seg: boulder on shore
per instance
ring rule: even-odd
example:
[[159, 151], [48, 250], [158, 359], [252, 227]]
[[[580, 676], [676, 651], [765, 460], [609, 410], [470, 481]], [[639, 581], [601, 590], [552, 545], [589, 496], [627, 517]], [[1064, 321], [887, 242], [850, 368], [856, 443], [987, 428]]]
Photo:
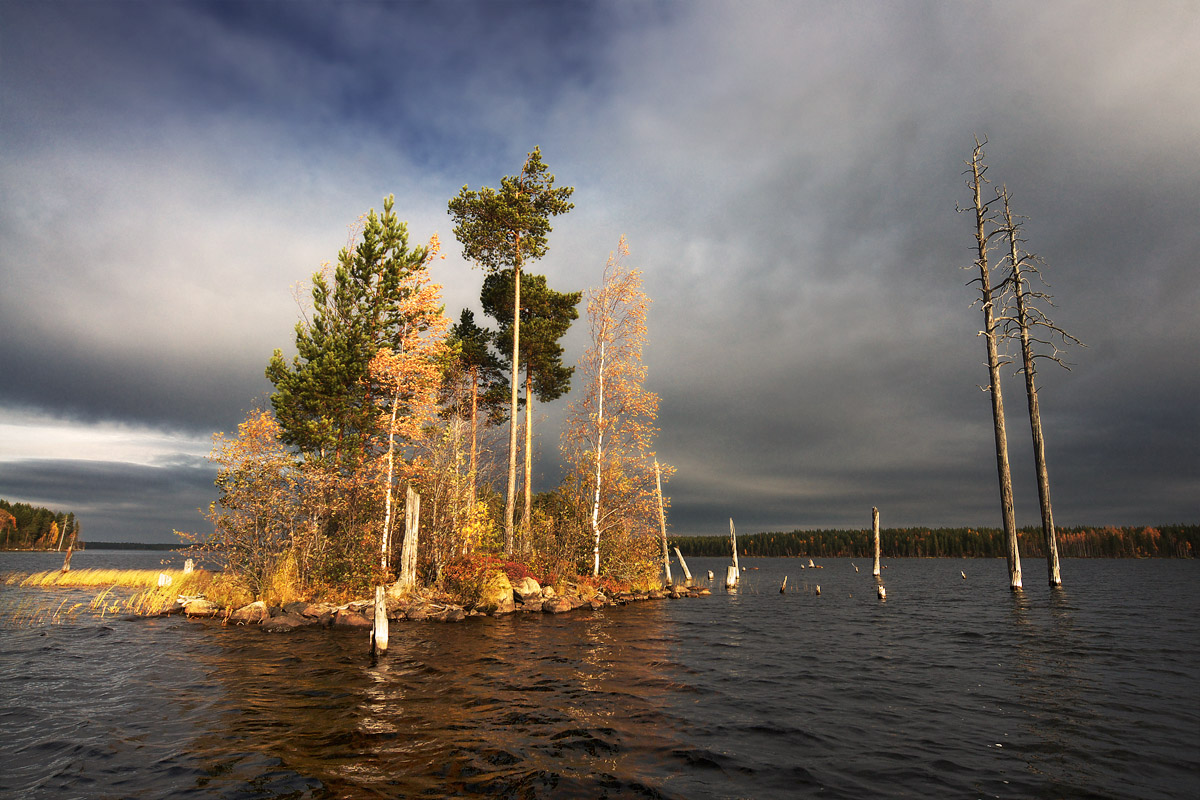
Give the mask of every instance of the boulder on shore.
[[184, 604], [182, 609], [185, 614], [190, 617], [212, 617], [216, 615], [221, 611], [220, 607], [203, 598], [190, 598]]
[[456, 622], [463, 621], [466, 616], [466, 612], [462, 607], [455, 605], [448, 605], [441, 608], [434, 610], [429, 613], [428, 619], [432, 621], [445, 622]]
[[260, 600], [249, 604], [238, 609], [229, 615], [229, 622], [237, 625], [259, 624], [270, 617], [270, 612], [265, 602]]
[[349, 608], [338, 610], [333, 619], [333, 626], [338, 627], [366, 628], [372, 626], [372, 622], [364, 613]]
[[493, 614], [500, 614], [512, 612], [515, 608], [514, 593], [513, 587], [507, 575], [503, 571], [497, 570], [488, 575], [484, 580], [480, 595], [480, 599], [476, 606], [478, 610]]
[[518, 581], [513, 587], [513, 591], [518, 601], [524, 604], [539, 602], [542, 600], [542, 588], [538, 582], [531, 577], [525, 577]]
[[310, 626], [314, 624], [314, 619], [288, 612], [271, 617], [262, 621], [260, 626], [264, 631], [272, 633], [277, 633], [290, 631], [297, 628]]
[[542, 605], [542, 610], [547, 613], [562, 613], [570, 611], [575, 607], [569, 599], [564, 597], [552, 597], [544, 601]]

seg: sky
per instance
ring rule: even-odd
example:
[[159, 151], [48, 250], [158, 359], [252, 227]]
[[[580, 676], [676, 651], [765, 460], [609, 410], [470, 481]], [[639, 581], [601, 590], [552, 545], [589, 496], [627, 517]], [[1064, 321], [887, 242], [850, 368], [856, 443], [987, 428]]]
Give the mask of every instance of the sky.
[[[1006, 185], [1055, 298], [1054, 319], [1088, 346], [1069, 351], [1070, 372], [1047, 364], [1037, 373], [1056, 523], [1062, 526], [1200, 523], [1200, 277], [1195, 187], [1200, 186], [1200, 6], [1192, 2], [467, 2], [0, 2], [0, 498], [76, 512], [90, 541], [174, 541], [172, 530], [203, 532], [216, 469], [207, 459], [214, 431], [230, 431], [271, 393], [263, 371], [274, 348], [290, 352], [299, 311], [294, 291], [345, 245], [353, 221], [391, 194], [416, 243], [439, 233], [447, 258], [434, 266], [450, 317], [478, 305], [483, 273], [463, 260], [445, 206], [462, 187], [496, 186], [536, 146], [577, 207], [555, 221], [548, 254], [534, 267], [560, 292], [596, 287], [609, 254], [625, 234], [650, 298], [647, 387], [661, 395], [657, 456], [678, 469], [668, 486], [671, 531], [682, 535], [769, 530], [869, 527], [873, 505], [884, 527], [1001, 525], [981, 311], [972, 303], [973, 223], [963, 169], [979, 136], [994, 186]], [[1023, 381], [1008, 368], [1003, 387], [1018, 525], [1039, 522]], [[564, 400], [541, 409], [536, 489], [555, 486]], [[582, 320], [565, 339], [570, 363], [582, 356], [588, 333]]]

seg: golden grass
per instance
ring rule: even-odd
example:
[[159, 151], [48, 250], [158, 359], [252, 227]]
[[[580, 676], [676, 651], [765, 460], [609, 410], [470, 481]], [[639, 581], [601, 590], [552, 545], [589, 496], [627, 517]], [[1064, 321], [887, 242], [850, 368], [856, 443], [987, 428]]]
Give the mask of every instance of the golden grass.
[[8, 577], [7, 583], [32, 588], [118, 586], [136, 588], [157, 587], [160, 574], [165, 574], [171, 578], [172, 585], [176, 584], [183, 576], [182, 570], [127, 570], [105, 569], [82, 569], [65, 572], [54, 570], [36, 573], [23, 577], [17, 575]]
[[[9, 576], [5, 583], [34, 589], [83, 588], [103, 589], [89, 602], [76, 602], [69, 605], [65, 599], [55, 608], [37, 605], [35, 601], [28, 601], [10, 614], [14, 624], [26, 626], [63, 623], [86, 611], [101, 618], [118, 614], [157, 615], [170, 610], [181, 596], [204, 597], [218, 606], [231, 610], [251, 602], [254, 597], [230, 576], [200, 569], [186, 574], [179, 570], [126, 570], [84, 569], [67, 572], [50, 571], [24, 576]], [[167, 585], [159, 586], [160, 573], [172, 578]]]

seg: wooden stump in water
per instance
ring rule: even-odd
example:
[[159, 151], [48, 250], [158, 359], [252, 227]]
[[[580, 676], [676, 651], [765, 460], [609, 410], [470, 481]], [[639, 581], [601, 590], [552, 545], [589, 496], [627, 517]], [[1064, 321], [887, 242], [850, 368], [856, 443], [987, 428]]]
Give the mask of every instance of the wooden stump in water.
[[371, 636], [371, 654], [385, 654], [388, 647], [389, 627], [385, 597], [385, 589], [383, 585], [377, 585], [376, 589], [374, 609], [374, 617]]
[[725, 581], [725, 585], [728, 590], [736, 590], [738, 583], [738, 568], [732, 564], [727, 567], [727, 572]]
[[880, 576], [880, 565], [881, 545], [880, 541], [879, 514], [878, 508], [872, 507], [873, 536], [874, 546], [873, 573], [874, 576]]
[[[685, 577], [685, 586], [689, 588], [692, 587], [692, 576], [680, 551], [677, 545], [674, 549], [677, 557], [683, 570]], [[710, 580], [711, 578], [711, 571], [710, 573]]]
[[70, 568], [70, 562], [73, 552], [73, 542], [67, 549], [61, 571], [63, 573], [69, 572]]
[[787, 580], [787, 576], [784, 576], [779, 592], [782, 594], [786, 593]]

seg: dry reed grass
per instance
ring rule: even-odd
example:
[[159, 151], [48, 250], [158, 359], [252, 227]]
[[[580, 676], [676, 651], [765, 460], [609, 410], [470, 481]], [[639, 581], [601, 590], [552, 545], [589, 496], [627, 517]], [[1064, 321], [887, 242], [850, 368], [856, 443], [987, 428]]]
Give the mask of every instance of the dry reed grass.
[[[57, 608], [28, 599], [5, 617], [21, 627], [70, 622], [85, 611], [101, 618], [119, 614], [146, 616], [158, 615], [175, 608], [179, 596], [204, 597], [219, 606], [232, 609], [252, 601], [250, 593], [224, 574], [198, 570], [186, 574], [179, 570], [119, 570], [85, 569], [63, 573], [56, 571], [41, 572], [26, 576], [10, 576], [5, 582], [29, 588], [50, 590], [66, 588], [103, 588], [90, 602], [61, 601]], [[172, 578], [167, 585], [159, 585], [160, 573]]]
[[20, 586], [33, 588], [118, 586], [136, 588], [157, 587], [160, 573], [168, 575], [174, 585], [183, 575], [182, 570], [128, 570], [106, 569], [81, 569], [64, 572], [53, 570], [35, 573], [24, 577], [11, 575], [7, 583], [15, 583]]

